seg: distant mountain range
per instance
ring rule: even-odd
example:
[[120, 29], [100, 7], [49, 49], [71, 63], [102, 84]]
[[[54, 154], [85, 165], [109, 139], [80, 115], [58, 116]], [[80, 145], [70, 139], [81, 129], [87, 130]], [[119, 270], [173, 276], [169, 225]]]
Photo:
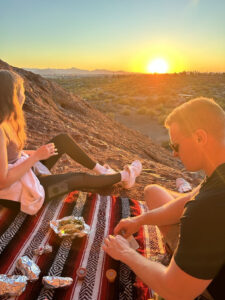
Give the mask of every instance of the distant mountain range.
[[81, 69], [76, 68], [72, 67], [74, 68], [63, 69], [59, 69], [49, 68], [45, 69], [31, 68], [24, 68], [25, 70], [30, 71], [36, 74], [38, 74], [42, 76], [87, 76], [106, 75], [121, 75], [130, 74], [129, 72], [119, 71], [111, 71], [103, 69], [97, 69], [92, 71]]

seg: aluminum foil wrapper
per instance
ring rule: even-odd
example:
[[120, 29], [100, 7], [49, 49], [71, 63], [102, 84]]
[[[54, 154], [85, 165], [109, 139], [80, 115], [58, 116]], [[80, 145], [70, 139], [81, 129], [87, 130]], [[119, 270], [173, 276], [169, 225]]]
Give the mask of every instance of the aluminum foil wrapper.
[[33, 251], [34, 256], [35, 255], [39, 255], [46, 254], [52, 252], [52, 246], [51, 246], [48, 244], [44, 246], [39, 246], [38, 248]]
[[[63, 237], [69, 237], [73, 238], [78, 237], [82, 237], [90, 233], [90, 226], [85, 223], [83, 217], [68, 216], [61, 219], [55, 220], [50, 221], [50, 226], [58, 236]], [[78, 221], [83, 225], [83, 229], [82, 229], [78, 232], [71, 233], [67, 233], [67, 232], [61, 229], [61, 223], [64, 222], [65, 224], [68, 223], [73, 223], [73, 221]]]
[[18, 259], [16, 264], [18, 269], [26, 276], [27, 276], [30, 281], [33, 281], [38, 280], [40, 272], [40, 268], [30, 259], [26, 256], [24, 256]]
[[28, 278], [26, 276], [14, 275], [7, 275], [1, 274], [0, 277], [0, 296], [17, 296], [21, 295], [24, 290], [25, 290]]
[[65, 277], [51, 276], [46, 276], [42, 278], [42, 282], [46, 288], [53, 289], [59, 288], [66, 287], [70, 286], [73, 282], [73, 279], [69, 277]]

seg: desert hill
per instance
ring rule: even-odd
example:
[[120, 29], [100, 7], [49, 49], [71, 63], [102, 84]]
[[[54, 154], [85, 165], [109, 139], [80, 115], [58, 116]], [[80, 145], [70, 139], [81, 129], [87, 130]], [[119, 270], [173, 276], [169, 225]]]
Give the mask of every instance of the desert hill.
[[[27, 149], [33, 149], [45, 143], [57, 134], [65, 132], [71, 135], [80, 146], [95, 159], [101, 163], [107, 163], [113, 168], [118, 169], [122, 169], [125, 164], [129, 163], [135, 159], [140, 159], [143, 164], [143, 171], [136, 184], [130, 191], [124, 191], [119, 184], [112, 191], [104, 191], [123, 195], [127, 195], [136, 199], [143, 200], [143, 188], [148, 184], [155, 183], [162, 184], [171, 189], [175, 189], [175, 179], [182, 176], [189, 180], [193, 185], [197, 184], [199, 180], [190, 174], [184, 171], [182, 164], [172, 156], [171, 152], [157, 145], [149, 138], [134, 130], [130, 129], [119, 123], [110, 119], [105, 115], [94, 108], [84, 100], [71, 93], [66, 92], [64, 89], [55, 83], [38, 75], [20, 68], [13, 67], [0, 59], [0, 69], [7, 69], [12, 70], [22, 76], [25, 82], [26, 98], [24, 106], [25, 116], [27, 121], [28, 133]], [[69, 158], [65, 156], [60, 161], [54, 168], [53, 172], [82, 171], [87, 171], [86, 169], [75, 163]]]
[[106, 75], [110, 75], [114, 74], [121, 75], [129, 74], [129, 72], [119, 71], [113, 71], [102, 69], [98, 69], [90, 71], [88, 70], [75, 68], [73, 67], [74, 68], [62, 69], [54, 69], [50, 68], [46, 69], [38, 69], [26, 68], [25, 70], [38, 74], [45, 77], [58, 76], [87, 76]]

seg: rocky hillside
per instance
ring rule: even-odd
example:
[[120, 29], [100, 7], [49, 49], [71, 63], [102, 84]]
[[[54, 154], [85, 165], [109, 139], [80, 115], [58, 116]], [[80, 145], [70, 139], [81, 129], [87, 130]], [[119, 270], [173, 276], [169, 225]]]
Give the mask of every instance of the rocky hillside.
[[[182, 164], [176, 159], [174, 159], [170, 152], [160, 146], [155, 144], [147, 137], [136, 131], [130, 129], [110, 119], [80, 98], [72, 94], [67, 92], [61, 87], [55, 83], [31, 72], [11, 66], [0, 60], [0, 69], [7, 69], [12, 70], [22, 76], [25, 82], [25, 90], [26, 100], [24, 107], [28, 130], [28, 134], [27, 149], [34, 149], [44, 143], [56, 135], [63, 132], [69, 133], [82, 148], [94, 158], [101, 163], [107, 163], [113, 168], [118, 169], [122, 169], [125, 164], [129, 163], [135, 159], [140, 159], [143, 164], [143, 171], [136, 184], [130, 191], [125, 191], [119, 184], [112, 191], [104, 191], [123, 195], [127, 195], [136, 199], [143, 200], [143, 188], [148, 184], [155, 183], [162, 184], [171, 189], [175, 189], [175, 178], [183, 176], [194, 185], [198, 182], [192, 175], [184, 171]], [[86, 169], [75, 163], [65, 155], [55, 167], [53, 171], [62, 173], [69, 171], [87, 171]]]

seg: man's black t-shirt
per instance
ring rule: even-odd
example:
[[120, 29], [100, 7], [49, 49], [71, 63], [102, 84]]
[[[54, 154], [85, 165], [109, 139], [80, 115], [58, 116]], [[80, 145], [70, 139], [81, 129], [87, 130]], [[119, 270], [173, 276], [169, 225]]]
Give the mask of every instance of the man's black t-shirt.
[[201, 279], [213, 279], [208, 288], [214, 299], [225, 299], [225, 243], [225, 164], [222, 164], [216, 169], [210, 177], [208, 177], [202, 185], [198, 195], [186, 204], [183, 216], [181, 217], [180, 238], [174, 257], [176, 264], [185, 272], [194, 277]]

